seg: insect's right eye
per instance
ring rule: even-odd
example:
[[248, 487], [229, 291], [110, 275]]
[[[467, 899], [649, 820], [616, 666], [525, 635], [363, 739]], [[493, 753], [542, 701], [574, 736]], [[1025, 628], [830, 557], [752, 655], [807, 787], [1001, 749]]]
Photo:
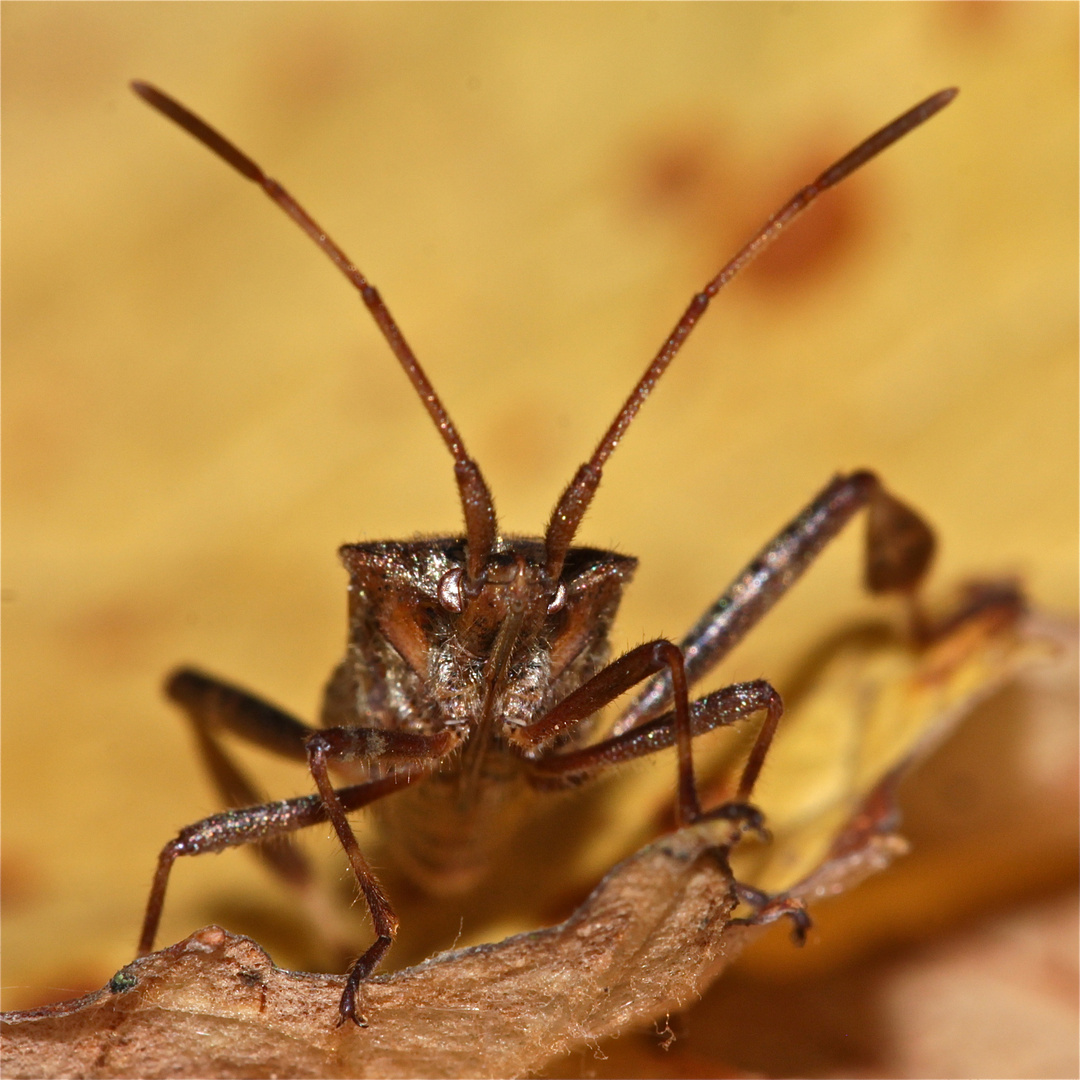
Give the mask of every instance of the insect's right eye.
[[437, 592], [439, 602], [445, 610], [459, 614], [464, 609], [463, 580], [464, 574], [462, 568], [453, 568], [443, 575], [439, 582]]

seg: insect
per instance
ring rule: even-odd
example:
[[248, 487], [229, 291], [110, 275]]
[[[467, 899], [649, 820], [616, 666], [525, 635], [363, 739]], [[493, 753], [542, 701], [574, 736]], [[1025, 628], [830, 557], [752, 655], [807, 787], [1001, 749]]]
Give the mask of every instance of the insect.
[[[926, 99], [863, 142], [788, 201], [693, 299], [589, 457], [562, 493], [541, 538], [502, 535], [485, 478], [377, 290], [286, 190], [236, 147], [177, 101], [146, 83], [134, 82], [133, 91], [255, 183], [299, 225], [356, 288], [451, 453], [464, 519], [464, 535], [344, 545], [339, 554], [350, 576], [347, 653], [327, 684], [319, 726], [310, 726], [244, 690], [198, 670], [183, 668], [170, 675], [165, 691], [190, 719], [200, 750], [227, 810], [186, 827], [161, 851], [142, 930], [139, 955], [152, 951], [172, 865], [180, 857], [254, 843], [278, 875], [302, 879], [306, 869], [286, 834], [328, 820], [340, 840], [374, 923], [375, 940], [348, 972], [338, 1021], [364, 1024], [360, 989], [394, 942], [399, 920], [348, 824], [348, 813], [385, 798], [382, 824], [406, 873], [434, 893], [462, 891], [473, 885], [505, 844], [532, 792], [575, 786], [612, 766], [675, 746], [677, 763], [676, 822], [682, 826], [720, 818], [761, 830], [761, 814], [748, 803], [783, 711], [780, 696], [764, 679], [735, 684], [690, 701], [689, 689], [743, 638], [859, 509], [867, 508], [866, 583], [871, 591], [913, 594], [931, 563], [935, 540], [929, 527], [866, 470], [835, 477], [762, 549], [679, 643], [657, 638], [610, 661], [608, 632], [637, 561], [629, 556], [573, 544], [612, 451], [716, 294], [820, 195], [951, 102], [958, 91], [948, 88]], [[706, 810], [696, 791], [692, 746], [696, 735], [765, 713], [731, 801]], [[307, 764], [318, 790], [312, 794], [266, 804], [220, 743], [223, 731]], [[639, 685], [641, 689], [605, 734], [598, 719], [604, 707]], [[746, 889], [744, 895], [765, 918], [770, 898]]]

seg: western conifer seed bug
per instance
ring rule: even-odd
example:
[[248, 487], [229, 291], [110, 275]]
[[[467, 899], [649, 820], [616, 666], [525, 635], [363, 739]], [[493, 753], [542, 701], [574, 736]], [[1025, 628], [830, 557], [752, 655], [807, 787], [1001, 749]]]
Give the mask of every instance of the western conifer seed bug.
[[[138, 952], [152, 951], [171, 868], [176, 858], [253, 843], [281, 877], [302, 882], [308, 870], [286, 834], [328, 820], [341, 842], [372, 918], [376, 940], [352, 967], [340, 1002], [340, 1020], [364, 1024], [359, 991], [394, 941], [399, 922], [347, 821], [349, 812], [387, 798], [382, 823], [407, 874], [432, 892], [464, 891], [476, 881], [515, 825], [529, 792], [572, 787], [612, 766], [675, 746], [677, 762], [676, 821], [682, 826], [720, 817], [761, 832], [761, 814], [748, 803], [783, 710], [779, 694], [763, 679], [732, 685], [691, 701], [688, 689], [721, 660], [790, 587], [857, 510], [867, 508], [866, 583], [870, 591], [914, 594], [933, 557], [932, 530], [866, 470], [835, 477], [760, 551], [678, 645], [666, 639], [650, 640], [611, 662], [607, 634], [637, 560], [617, 553], [573, 545], [609, 456], [717, 292], [824, 192], [950, 103], [958, 91], [948, 88], [926, 99], [857, 146], [786, 203], [692, 300], [592, 453], [562, 493], [541, 538], [502, 535], [486, 481], [378, 292], [288, 192], [234, 145], [173, 99], [146, 83], [134, 82], [134, 91], [258, 186], [302, 228], [356, 288], [450, 451], [464, 515], [464, 536], [343, 545], [339, 553], [350, 576], [347, 653], [328, 681], [319, 727], [307, 725], [246, 691], [197, 670], [182, 668], [168, 677], [166, 693], [186, 713], [226, 810], [183, 829], [160, 853]], [[693, 738], [760, 712], [765, 714], [731, 802], [703, 809], [695, 786]], [[266, 804], [218, 741], [223, 731], [307, 764], [318, 793]], [[791, 913], [800, 931], [806, 916], [749, 888], [740, 893], [763, 919]], [[643, 687], [605, 734], [598, 730], [600, 710], [639, 684]]]

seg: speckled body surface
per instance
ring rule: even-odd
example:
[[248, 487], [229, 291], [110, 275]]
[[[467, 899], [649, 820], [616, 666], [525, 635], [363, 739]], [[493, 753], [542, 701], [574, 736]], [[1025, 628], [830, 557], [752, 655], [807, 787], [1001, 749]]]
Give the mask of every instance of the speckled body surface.
[[[532, 790], [524, 768], [528, 752], [517, 747], [506, 733], [537, 719], [605, 666], [610, 656], [608, 634], [620, 600], [637, 564], [633, 558], [593, 548], [572, 548], [564, 572], [565, 601], [553, 613], [528, 602], [544, 573], [544, 545], [540, 539], [513, 537], [502, 539], [495, 557], [512, 584], [495, 610], [482, 612], [470, 627], [454, 629], [455, 617], [439, 603], [440, 584], [452, 570], [465, 564], [465, 546], [462, 537], [347, 545], [340, 552], [350, 573], [348, 646], [327, 687], [321, 717], [323, 727], [366, 726], [431, 734], [447, 726], [461, 732], [462, 743], [427, 780], [401, 791], [379, 805], [379, 818], [395, 862], [430, 893], [464, 892], [481, 877], [526, 810]], [[495, 685], [490, 682], [492, 646], [509, 610], [518, 630]], [[354, 783], [384, 775], [377, 763], [341, 764], [335, 771]], [[577, 746], [594, 732], [592, 721], [559, 736], [555, 747]]]

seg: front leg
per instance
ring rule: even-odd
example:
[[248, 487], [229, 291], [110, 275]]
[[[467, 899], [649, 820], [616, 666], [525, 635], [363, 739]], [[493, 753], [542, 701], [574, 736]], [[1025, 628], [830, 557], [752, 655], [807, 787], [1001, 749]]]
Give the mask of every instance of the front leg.
[[[535, 722], [510, 734], [514, 746], [528, 758], [535, 783], [549, 785], [557, 778], [573, 783], [612, 765], [676, 745], [678, 770], [677, 822], [681, 825], [692, 824], [706, 817], [700, 805], [693, 766], [692, 741], [696, 735], [764, 710], [767, 714], [740, 780], [736, 799], [743, 804], [751, 794], [784, 708], [776, 691], [763, 680], [731, 686], [690, 705], [682, 653], [673, 643], [662, 639], [635, 648], [607, 666]], [[674, 710], [651, 722], [579, 750], [565, 753], [540, 753], [557, 744], [558, 737], [611, 702], [632, 686], [665, 668], [674, 688]]]
[[[833, 479], [796, 518], [765, 546], [698, 621], [681, 643], [687, 683], [692, 686], [720, 662], [795, 582], [859, 509], [868, 507], [865, 582], [870, 591], [914, 594], [932, 559], [935, 543], [931, 529], [915, 512], [891, 495], [872, 472], [862, 471]], [[670, 705], [674, 695], [671, 678], [665, 673], [652, 680], [617, 720], [612, 731], [620, 734], [655, 716]]]
[[392, 944], [399, 925], [397, 917], [377, 878], [362, 853], [346, 815], [348, 807], [329, 780], [328, 767], [331, 762], [366, 762], [392, 769], [391, 775], [375, 783], [394, 783], [403, 785], [429, 772], [436, 763], [460, 744], [461, 734], [446, 728], [430, 736], [393, 730], [338, 727], [316, 732], [307, 739], [306, 745], [309, 767], [318, 788], [323, 808], [338, 836], [368, 907], [377, 939], [351, 968], [341, 1000], [339, 1026], [349, 1019], [359, 1026], [366, 1026], [366, 1021], [358, 1009], [359, 987], [377, 966]]
[[[678, 709], [624, 732], [580, 749], [543, 756], [530, 761], [530, 775], [536, 787], [563, 787], [577, 784], [615, 765], [650, 755], [673, 746], [680, 746]], [[759, 711], [767, 715], [741, 774], [734, 801], [724, 806], [745, 806], [751, 795], [783, 711], [781, 697], [765, 679], [725, 687], [691, 703], [688, 709], [688, 733], [691, 740], [709, 731], [736, 723]], [[681, 792], [677, 807], [679, 824], [690, 824], [730, 814], [723, 808], [705, 812], [696, 801], [693, 806], [685, 807]], [[759, 816], [748, 815], [750, 825], [760, 831], [762, 824]]]
[[[165, 687], [170, 698], [180, 705], [192, 723], [202, 756], [223, 800], [234, 809], [190, 826], [162, 850], [146, 913], [140, 944], [140, 956], [153, 949], [172, 863], [179, 857], [253, 843], [278, 875], [297, 886], [307, 883], [307, 864], [287, 838], [291, 832], [325, 820], [330, 820], [345, 850], [372, 917], [377, 939], [351, 970], [341, 1004], [341, 1018], [364, 1023], [355, 1006], [359, 984], [372, 972], [392, 943], [398, 921], [378, 881], [361, 852], [345, 814], [421, 779], [434, 763], [457, 744], [459, 736], [447, 730], [433, 737], [373, 728], [313, 728], [242, 689], [190, 668], [173, 673]], [[307, 761], [320, 792], [316, 795], [266, 804], [257, 789], [221, 747], [217, 735], [222, 730], [287, 757]], [[363, 762], [380, 766], [387, 774], [375, 780], [336, 791], [328, 778], [328, 763]]]
[[[732, 821], [768, 839], [762, 813], [748, 803], [783, 711], [780, 695], [764, 679], [725, 687], [689, 704], [689, 726], [691, 738], [740, 721], [762, 710], [766, 715], [741, 775], [734, 799], [706, 811], [696, 804], [691, 815], [684, 810], [682, 794], [676, 806], [681, 825], [720, 819]], [[540, 757], [530, 762], [533, 786], [544, 788], [572, 786], [616, 764], [643, 757], [678, 744], [678, 711], [668, 713], [595, 744], [577, 750]], [[811, 922], [801, 901], [782, 896], [773, 897], [735, 881], [728, 862], [728, 846], [720, 846], [711, 851], [733, 883], [740, 900], [754, 909], [750, 919], [733, 921], [763, 924], [786, 916], [793, 921], [793, 941], [802, 945]]]
[[[514, 746], [536, 767], [542, 759], [541, 753], [558, 744], [559, 738], [645, 678], [666, 669], [674, 687], [675, 709], [669, 718], [669, 726], [678, 751], [678, 795], [676, 811], [680, 824], [688, 824], [698, 819], [701, 813], [692, 763], [692, 728], [682, 653], [671, 641], [659, 639], [631, 650], [604, 668], [566, 697], [540, 719], [510, 732], [509, 737]], [[551, 760], [562, 760], [562, 755], [554, 755]], [[597, 746], [608, 746], [610, 739]]]

